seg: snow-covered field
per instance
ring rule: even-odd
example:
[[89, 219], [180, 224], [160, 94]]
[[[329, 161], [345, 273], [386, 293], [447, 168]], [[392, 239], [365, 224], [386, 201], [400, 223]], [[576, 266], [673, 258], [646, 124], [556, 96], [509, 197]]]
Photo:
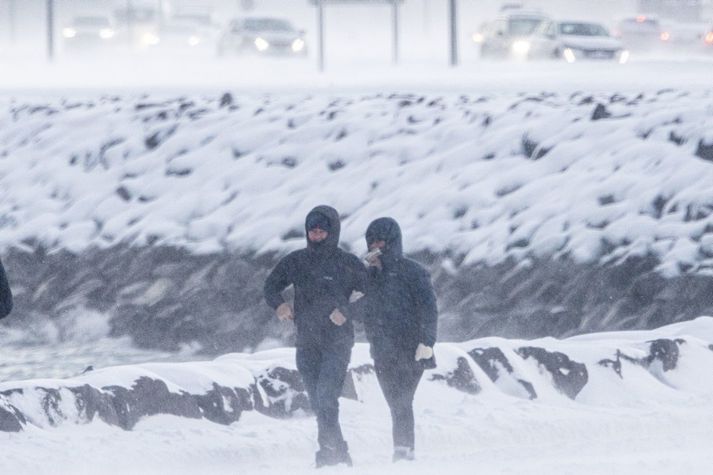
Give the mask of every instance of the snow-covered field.
[[[426, 373], [416, 397], [418, 461], [392, 465], [388, 410], [371, 373], [359, 378], [356, 385], [360, 400], [342, 399], [342, 421], [356, 467], [325, 469], [323, 473], [423, 474], [446, 470], [455, 474], [488, 473], [575, 474], [651, 474], [708, 473], [712, 462], [713, 416], [709, 402], [713, 392], [713, 351], [707, 346], [713, 339], [713, 318], [702, 318], [652, 331], [596, 334], [564, 340], [547, 339], [528, 341], [484, 339], [458, 344], [441, 344], [436, 350], [440, 368]], [[101, 369], [73, 379], [7, 382], [0, 385], [0, 394], [12, 388], [25, 388], [25, 394], [6, 397], [5, 401], [24, 407], [31, 420], [21, 432], [0, 434], [3, 446], [0, 468], [4, 473], [56, 473], [60, 474], [119, 473], [256, 473], [261, 474], [310, 473], [316, 434], [315, 421], [300, 411], [285, 419], [273, 419], [255, 411], [245, 411], [237, 422], [224, 426], [203, 420], [164, 415], [144, 417], [130, 432], [100, 422], [77, 419], [70, 399], [49, 408], [55, 421], [49, 424], [31, 388], [66, 387], [81, 384], [130, 386], [139, 375], [161, 378], [176, 392], [200, 392], [210, 387], [210, 382], [241, 387], [250, 382], [245, 376], [273, 365], [294, 368], [290, 349], [247, 355], [226, 355], [211, 363], [153, 364]], [[479, 365], [468, 363], [481, 391], [471, 395], [432, 379], [434, 374], [446, 374], [459, 356], [474, 348], [496, 348], [505, 353], [517, 376], [530, 382], [539, 395], [533, 401], [509, 383], [500, 365], [501, 377], [492, 382]], [[530, 358], [519, 359], [514, 351], [527, 345], [562, 352], [588, 367], [588, 382], [573, 400], [558, 391], [551, 372]], [[653, 339], [679, 339], [680, 354], [675, 367], [664, 369], [666, 356], [647, 365], [622, 359], [621, 377], [612, 369], [596, 362], [603, 357], [612, 357], [617, 349], [629, 357], [642, 358]], [[367, 348], [358, 344], [352, 360], [352, 368], [368, 362]]]

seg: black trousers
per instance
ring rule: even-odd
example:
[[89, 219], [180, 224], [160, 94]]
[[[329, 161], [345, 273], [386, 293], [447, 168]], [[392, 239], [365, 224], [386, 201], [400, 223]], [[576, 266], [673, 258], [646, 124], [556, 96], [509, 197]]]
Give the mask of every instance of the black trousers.
[[375, 368], [378, 381], [390, 409], [392, 420], [392, 431], [394, 447], [404, 447], [415, 448], [415, 433], [414, 428], [415, 424], [413, 408], [413, 399], [424, 370], [414, 364], [398, 364], [393, 361], [381, 361], [375, 359]]
[[351, 342], [342, 342], [338, 341], [327, 343], [323, 345], [312, 345], [297, 348], [296, 357], [297, 367], [303, 379], [310, 401], [311, 406], [317, 417], [318, 429], [318, 440], [320, 448], [330, 450], [336, 449], [347, 450], [339, 422], [339, 398], [341, 394], [351, 354]]

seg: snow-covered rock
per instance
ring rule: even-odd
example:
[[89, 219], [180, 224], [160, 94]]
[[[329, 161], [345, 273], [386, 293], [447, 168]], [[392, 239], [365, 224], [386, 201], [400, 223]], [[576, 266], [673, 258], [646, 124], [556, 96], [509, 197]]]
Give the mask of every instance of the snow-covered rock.
[[[582, 404], [625, 404], [639, 398], [668, 400], [681, 394], [713, 395], [713, 382], [709, 376], [713, 366], [713, 317], [702, 317], [695, 320], [650, 331], [593, 334], [562, 340], [547, 338], [529, 341], [489, 338], [460, 343], [440, 343], [435, 350], [439, 367], [425, 372], [424, 385], [436, 385], [474, 397], [519, 398], [525, 400], [544, 400], [563, 405], [567, 399]], [[0, 431], [19, 431], [28, 425], [45, 428], [66, 424], [86, 424], [95, 419], [130, 430], [145, 417], [165, 414], [226, 424], [237, 422], [245, 411], [255, 411], [267, 417], [286, 418], [309, 411], [309, 401], [294, 362], [294, 349], [277, 349], [249, 354], [228, 354], [211, 361], [183, 363], [151, 363], [92, 370], [73, 378], [57, 380], [34, 380], [0, 383]], [[377, 386], [367, 344], [356, 344], [342, 396], [369, 404], [369, 395]]]
[[112, 335], [130, 334], [139, 345], [169, 349], [196, 342], [212, 353], [259, 348], [266, 341], [290, 342], [291, 335], [277, 326], [260, 300], [261, 281], [278, 256], [303, 245], [303, 217], [314, 204], [330, 203], [342, 213], [343, 245], [359, 254], [364, 250], [363, 233], [372, 218], [393, 215], [403, 226], [405, 250], [430, 265], [441, 301], [443, 335], [453, 340], [494, 334], [513, 337], [562, 336], [609, 329], [651, 328], [713, 312], [713, 167], [709, 154], [713, 101], [710, 91], [663, 90], [644, 94], [501, 94], [483, 95], [373, 94], [249, 96], [231, 95], [172, 97], [161, 95], [98, 96], [88, 99], [3, 99], [0, 128], [0, 241], [18, 302], [11, 326], [32, 318], [57, 317], [76, 307], [110, 313]]

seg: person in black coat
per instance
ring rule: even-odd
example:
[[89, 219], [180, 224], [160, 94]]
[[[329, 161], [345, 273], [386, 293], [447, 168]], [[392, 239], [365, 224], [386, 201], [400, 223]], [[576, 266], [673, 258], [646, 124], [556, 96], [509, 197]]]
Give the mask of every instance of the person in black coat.
[[13, 307], [13, 302], [12, 295], [6, 275], [5, 270], [1, 261], [0, 263], [0, 319], [5, 317], [9, 315]]
[[401, 229], [394, 219], [386, 217], [372, 221], [366, 232], [366, 240], [369, 251], [366, 258], [369, 265], [369, 276], [363, 317], [379, 384], [391, 411], [394, 452], [393, 460], [413, 460], [415, 444], [413, 402], [415, 392], [425, 369], [436, 367], [433, 349], [437, 335], [437, 302], [428, 272], [418, 263], [403, 256]]
[[[364, 295], [366, 284], [366, 268], [357, 257], [338, 248], [340, 229], [339, 215], [336, 210], [328, 206], [318, 206], [309, 212], [306, 218], [307, 247], [289, 254], [280, 261], [269, 275], [264, 286], [265, 301], [275, 310], [280, 321], [294, 320], [296, 328], [296, 362], [306, 387], [312, 408], [317, 415], [319, 450], [316, 454], [316, 466], [344, 463], [351, 465], [351, 459], [338, 420], [339, 400], [354, 342], [353, 312], [352, 303]], [[295, 295], [294, 310], [284, 301], [281, 292], [290, 285], [294, 285]]]

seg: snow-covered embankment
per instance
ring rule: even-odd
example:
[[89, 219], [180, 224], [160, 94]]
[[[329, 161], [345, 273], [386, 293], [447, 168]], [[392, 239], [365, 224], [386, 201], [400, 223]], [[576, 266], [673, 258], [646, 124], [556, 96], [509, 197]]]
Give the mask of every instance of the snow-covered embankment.
[[559, 336], [611, 329], [648, 328], [713, 313], [713, 103], [711, 93], [668, 90], [642, 94], [402, 95], [163, 97], [156, 95], [46, 100], [6, 99], [0, 121], [0, 242], [18, 301], [10, 325], [19, 326], [48, 317], [61, 328], [63, 319], [88, 309], [110, 315], [112, 335], [131, 335], [140, 346], [174, 349], [185, 343], [197, 343], [210, 353], [257, 348], [291, 340], [261, 302], [261, 281], [278, 255], [303, 245], [302, 219], [313, 204], [330, 203], [343, 214], [343, 243], [358, 254], [363, 250], [362, 234], [371, 219], [390, 214], [403, 225], [406, 250], [430, 266], [440, 299], [442, 336], [453, 341], [491, 334], [516, 337]]

